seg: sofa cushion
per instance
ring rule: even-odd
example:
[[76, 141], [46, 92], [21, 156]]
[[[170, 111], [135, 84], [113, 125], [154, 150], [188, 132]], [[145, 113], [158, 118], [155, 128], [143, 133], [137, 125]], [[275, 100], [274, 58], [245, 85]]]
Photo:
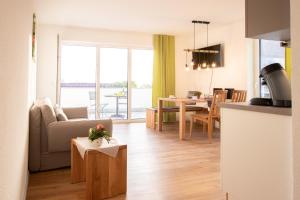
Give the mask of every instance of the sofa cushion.
[[60, 121], [67, 121], [68, 119], [68, 118], [64, 112], [62, 108], [60, 108], [57, 104], [54, 109], [56, 116], [57, 120]]
[[51, 123], [56, 122], [57, 120], [55, 113], [55, 112], [51, 103], [50, 99], [46, 98], [45, 99], [39, 102], [39, 103], [41, 110], [44, 122], [46, 126], [46, 127]]
[[88, 118], [88, 116], [87, 107], [74, 107], [70, 108], [62, 108], [64, 112], [70, 121], [71, 118], [72, 119], [84, 118]]

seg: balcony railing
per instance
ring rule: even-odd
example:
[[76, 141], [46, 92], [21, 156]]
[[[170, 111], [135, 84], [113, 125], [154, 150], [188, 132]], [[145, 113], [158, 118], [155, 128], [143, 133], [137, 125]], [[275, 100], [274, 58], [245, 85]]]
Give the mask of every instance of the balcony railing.
[[[111, 84], [101, 84], [99, 93], [100, 97], [100, 104], [96, 113], [96, 92], [95, 94], [96, 84], [94, 83], [61, 83], [61, 105], [64, 107], [68, 107], [87, 106], [88, 108], [89, 118], [93, 119], [97, 118], [128, 119], [128, 115], [127, 111], [128, 105], [127, 96], [125, 95], [121, 98], [119, 98], [117, 104], [117, 97], [113, 97], [122, 92], [127, 94], [127, 89], [123, 87], [111, 87]], [[151, 106], [151, 102], [152, 88], [132, 88], [132, 96], [131, 103], [132, 101], [131, 112], [131, 119], [138, 119], [145, 118], [145, 109]]]

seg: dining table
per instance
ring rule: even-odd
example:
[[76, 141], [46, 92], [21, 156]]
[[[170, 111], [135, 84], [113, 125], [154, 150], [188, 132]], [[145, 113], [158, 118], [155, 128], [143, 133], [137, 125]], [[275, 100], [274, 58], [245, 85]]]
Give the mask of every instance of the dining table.
[[[208, 99], [206, 98], [193, 99], [189, 98], [172, 98], [168, 97], [170, 98], [158, 98], [158, 124], [157, 128], [160, 133], [162, 131], [163, 117], [163, 102], [173, 102], [177, 105], [179, 105], [179, 138], [180, 140], [184, 140], [185, 136], [186, 126], [186, 106], [190, 104], [197, 103], [207, 103]], [[205, 104], [206, 106], [202, 106], [207, 108], [207, 105], [208, 104]]]
[[119, 118], [124, 118], [124, 115], [120, 114], [119, 111], [119, 103], [120, 105], [119, 100], [122, 99], [127, 99], [127, 96], [125, 95], [120, 95], [115, 94], [111, 95], [105, 95], [105, 97], [111, 97], [116, 98], [116, 113], [110, 117]]

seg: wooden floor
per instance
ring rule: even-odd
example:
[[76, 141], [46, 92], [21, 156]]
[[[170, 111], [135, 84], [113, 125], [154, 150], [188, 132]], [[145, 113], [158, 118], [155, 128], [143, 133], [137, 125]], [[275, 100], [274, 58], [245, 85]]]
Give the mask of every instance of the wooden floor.
[[[206, 136], [202, 135], [200, 126], [196, 129], [191, 139], [183, 141], [178, 141], [178, 125], [169, 125], [164, 127], [165, 131], [158, 133], [146, 128], [144, 123], [138, 123], [134, 124], [122, 124], [114, 125], [113, 135], [121, 141], [128, 144], [128, 185], [127, 194], [110, 199], [113, 200], [213, 200], [224, 200], [226, 195], [221, 192], [220, 185], [220, 174], [219, 169], [220, 149], [219, 134], [216, 133], [212, 144], [208, 144]], [[30, 175], [27, 199], [30, 200], [72, 200], [78, 200], [85, 199], [85, 187], [84, 183], [76, 184], [70, 184], [70, 168], [56, 170], [32, 174]]]

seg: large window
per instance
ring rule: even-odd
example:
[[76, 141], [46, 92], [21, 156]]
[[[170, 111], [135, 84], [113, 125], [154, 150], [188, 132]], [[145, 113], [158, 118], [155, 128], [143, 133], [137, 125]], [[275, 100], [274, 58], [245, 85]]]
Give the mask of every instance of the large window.
[[88, 46], [70, 45], [62, 44], [61, 63], [61, 84], [60, 103], [64, 107], [88, 106], [89, 118], [93, 119], [96, 118], [110, 118], [120, 120], [141, 119], [145, 118], [145, 111], [147, 107], [151, 107], [152, 95], [152, 81], [153, 51], [148, 49], [114, 48], [108, 48], [96, 46]]
[[96, 47], [74, 46], [62, 46], [61, 57], [61, 87], [60, 104], [64, 107], [73, 107], [88, 106], [88, 110], [89, 118], [94, 119], [95, 117], [96, 101], [95, 97], [96, 79]]
[[153, 59], [153, 50], [132, 50], [132, 64], [131, 73], [132, 71], [131, 80], [132, 93], [131, 110], [132, 110], [131, 114], [131, 118], [134, 119], [141, 118], [145, 118], [145, 108], [152, 106], [152, 89]]
[[[260, 40], [260, 70], [266, 66], [273, 63], [280, 63], [284, 68], [285, 64], [285, 48], [283, 47], [281, 47], [281, 42], [277, 41], [264, 40]], [[260, 84], [260, 93], [261, 97], [268, 98], [270, 98], [270, 94], [267, 86], [265, 85]]]
[[128, 49], [106, 48], [101, 48], [100, 51], [100, 112], [101, 118], [127, 119], [128, 113], [127, 114], [128, 106], [128, 81], [127, 83], [128, 75]]

